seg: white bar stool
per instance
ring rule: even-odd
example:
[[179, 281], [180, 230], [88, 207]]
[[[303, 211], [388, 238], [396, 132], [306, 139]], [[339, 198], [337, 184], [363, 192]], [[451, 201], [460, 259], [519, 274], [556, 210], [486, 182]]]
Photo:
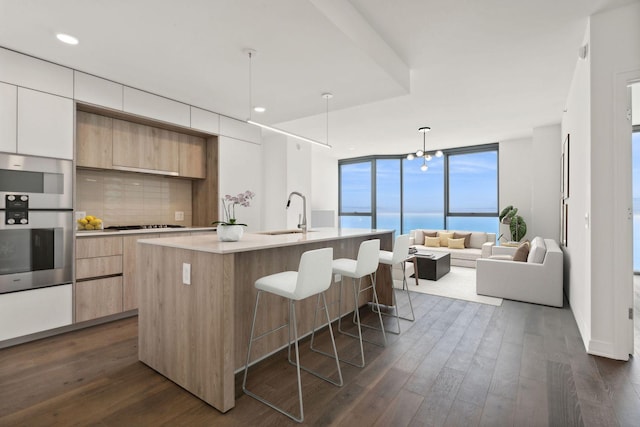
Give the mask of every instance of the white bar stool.
[[[260, 278], [255, 283], [257, 292], [243, 381], [242, 386], [244, 393], [260, 401], [297, 422], [302, 422], [304, 418], [300, 370], [300, 368], [326, 381], [338, 386], [343, 386], [343, 380], [324, 292], [331, 286], [333, 247], [304, 252], [301, 257], [298, 272], [288, 271], [274, 274]], [[260, 339], [273, 332], [280, 330], [285, 327], [289, 328], [288, 361], [296, 366], [297, 374], [299, 409], [299, 418], [247, 389], [246, 384], [252, 346], [253, 342]], [[339, 380], [335, 381], [300, 365], [299, 356], [295, 302], [314, 295], [318, 295], [318, 305], [322, 297], [334, 354], [330, 356], [335, 358]], [[259, 301], [262, 292], [268, 292], [288, 299], [290, 312], [288, 322], [254, 338], [255, 324]], [[295, 354], [296, 358], [295, 363], [291, 360], [291, 323], [293, 323]]]
[[[352, 280], [354, 295], [354, 322], [358, 327], [358, 335], [352, 334], [342, 330], [341, 325], [342, 289], [344, 281], [340, 282], [339, 312], [338, 323], [338, 331], [343, 334], [359, 339], [360, 346], [361, 360], [360, 364], [351, 361], [340, 359], [344, 362], [357, 367], [364, 367], [365, 363], [363, 346], [362, 327], [366, 327], [381, 330], [383, 338], [383, 344], [370, 341], [364, 340], [373, 344], [386, 347], [387, 343], [386, 336], [381, 314], [378, 309], [378, 315], [380, 323], [380, 328], [374, 327], [361, 323], [360, 319], [358, 301], [359, 294], [371, 288], [373, 292], [374, 305], [379, 306], [377, 294], [375, 286], [376, 282], [375, 273], [378, 267], [380, 247], [380, 239], [374, 239], [361, 242], [356, 260], [343, 258], [334, 260], [332, 269], [334, 274], [339, 274], [345, 277], [350, 277]], [[370, 275], [371, 285], [362, 290], [362, 278]], [[355, 279], [358, 279], [358, 285], [356, 289]], [[317, 351], [313, 347], [313, 334], [312, 337], [312, 350]]]
[[410, 238], [409, 234], [397, 236], [392, 252], [380, 250], [379, 261], [382, 264], [390, 265], [392, 269], [394, 265], [399, 264], [401, 265], [402, 273], [402, 290], [406, 291], [407, 298], [409, 303], [411, 313], [411, 317], [403, 317], [399, 315], [399, 308], [397, 304], [397, 299], [395, 295], [395, 285], [392, 289], [392, 303], [395, 308], [395, 316], [397, 320], [398, 330], [398, 334], [400, 331], [400, 318], [411, 321], [415, 321], [415, 316], [412, 304], [411, 298], [406, 279], [405, 263], [409, 255]]

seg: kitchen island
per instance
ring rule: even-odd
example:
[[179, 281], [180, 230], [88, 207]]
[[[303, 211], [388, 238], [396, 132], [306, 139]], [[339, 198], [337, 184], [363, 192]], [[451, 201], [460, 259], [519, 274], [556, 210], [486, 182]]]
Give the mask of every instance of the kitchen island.
[[[139, 294], [139, 360], [222, 412], [229, 411], [235, 404], [234, 373], [244, 367], [256, 291], [253, 283], [260, 277], [287, 270], [297, 270], [302, 252], [327, 247], [334, 248], [334, 258], [356, 258], [360, 242], [370, 239], [381, 239], [381, 249], [392, 250], [392, 230], [346, 229], [321, 229], [315, 231], [274, 235], [257, 233], [245, 234], [240, 242], [220, 242], [215, 234], [147, 239], [138, 240], [137, 255]], [[265, 295], [257, 317], [258, 334], [285, 323], [288, 315], [288, 306], [285, 300], [274, 295]], [[254, 344], [252, 361], [270, 354], [287, 345], [287, 330], [284, 328]], [[300, 337], [311, 332], [316, 298], [307, 298], [298, 305], [298, 329]], [[338, 310], [339, 284], [333, 283], [326, 294], [331, 318], [337, 318]], [[353, 311], [353, 293], [349, 286], [343, 293], [342, 314]], [[378, 289], [391, 289], [390, 274], [378, 274]], [[358, 305], [366, 304], [371, 298], [364, 293]]]

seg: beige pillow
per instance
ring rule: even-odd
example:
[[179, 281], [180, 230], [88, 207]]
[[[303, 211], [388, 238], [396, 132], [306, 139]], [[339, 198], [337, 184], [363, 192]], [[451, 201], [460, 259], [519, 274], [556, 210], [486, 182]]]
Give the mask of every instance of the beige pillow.
[[469, 248], [470, 247], [470, 243], [471, 233], [464, 233], [454, 232], [454, 236], [453, 237], [454, 239], [458, 239], [463, 238], [464, 240], [464, 246], [465, 248]]
[[425, 246], [430, 247], [439, 247], [440, 245], [440, 239], [439, 237], [435, 237], [425, 236]]
[[448, 241], [448, 247], [452, 249], [463, 249], [465, 248], [464, 243], [465, 239], [463, 238], [456, 239], [454, 238], [449, 238]]
[[513, 261], [526, 262], [529, 254], [529, 243], [530, 242], [526, 241], [522, 243], [521, 243], [516, 250], [513, 256]]
[[447, 232], [441, 231], [443, 232], [438, 232], [437, 234], [440, 239], [440, 246], [444, 247], [448, 247], [448, 240], [449, 238], [453, 238], [454, 233], [452, 232]]

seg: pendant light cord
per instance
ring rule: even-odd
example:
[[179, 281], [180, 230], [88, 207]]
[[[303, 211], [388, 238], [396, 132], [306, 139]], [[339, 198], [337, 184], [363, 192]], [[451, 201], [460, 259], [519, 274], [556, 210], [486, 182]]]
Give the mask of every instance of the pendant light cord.
[[249, 60], [249, 120], [253, 119], [252, 118], [252, 52], [250, 51], [248, 52]]
[[326, 100], [326, 144], [329, 145], [329, 98], [327, 95]]

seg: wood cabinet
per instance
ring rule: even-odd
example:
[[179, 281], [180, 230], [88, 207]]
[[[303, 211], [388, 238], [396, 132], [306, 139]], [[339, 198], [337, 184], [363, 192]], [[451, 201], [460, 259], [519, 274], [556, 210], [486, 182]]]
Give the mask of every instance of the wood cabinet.
[[73, 100], [71, 99], [19, 87], [18, 89], [17, 108], [17, 153], [23, 154], [66, 159], [73, 159], [74, 109]]
[[113, 144], [113, 119], [109, 117], [81, 111], [78, 111], [76, 115], [77, 130], [76, 134], [77, 148], [76, 161], [77, 166], [93, 168], [112, 169], [113, 167], [112, 148]]
[[110, 117], [87, 111], [77, 111], [76, 119], [77, 149], [76, 158], [78, 167], [111, 169], [203, 179], [207, 178], [207, 141], [201, 137]]
[[17, 102], [17, 88], [16, 86], [3, 83], [0, 83], [0, 152], [16, 153], [17, 147], [17, 130], [16, 126], [17, 120], [17, 110], [16, 106]]
[[204, 139], [199, 137], [183, 134], [179, 134], [179, 174], [183, 177], [198, 178], [202, 179], [206, 178], [206, 143]]
[[113, 119], [113, 161], [114, 169], [146, 171], [150, 173], [160, 173], [170, 175], [179, 175], [179, 140], [178, 133], [158, 128], [117, 119]]
[[108, 237], [88, 237], [76, 239], [76, 273], [75, 296], [75, 321], [80, 322], [118, 313], [123, 311], [123, 238], [119, 236]]
[[123, 271], [123, 310], [130, 310], [138, 308], [138, 287], [136, 281], [136, 264], [137, 260], [136, 255], [136, 249], [137, 241], [142, 238], [152, 238], [159, 237], [159, 234], [146, 234], [144, 235], [135, 235], [125, 236], [123, 239], [123, 250], [124, 254]]

